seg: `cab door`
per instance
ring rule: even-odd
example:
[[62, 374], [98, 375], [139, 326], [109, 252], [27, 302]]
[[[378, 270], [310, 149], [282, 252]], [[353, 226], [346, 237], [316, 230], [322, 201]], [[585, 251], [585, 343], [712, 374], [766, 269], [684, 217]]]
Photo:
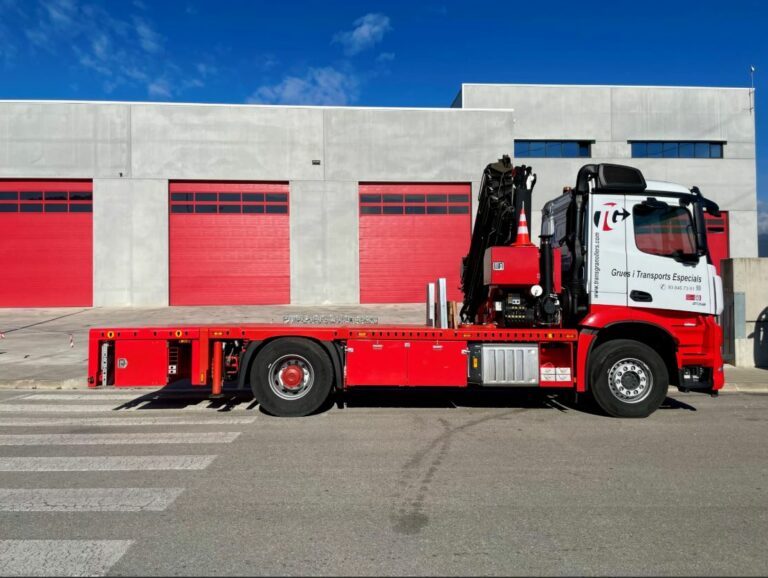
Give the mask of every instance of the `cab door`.
[[588, 225], [589, 236], [587, 252], [587, 284], [591, 304], [627, 306], [627, 256], [625, 248], [626, 240], [626, 225], [629, 214], [626, 208], [624, 195], [602, 194], [591, 194], [589, 201], [589, 209], [590, 221]]
[[689, 208], [680, 205], [676, 198], [659, 198], [643, 196], [628, 196], [626, 200], [627, 210], [630, 214], [627, 223], [626, 248], [628, 267], [627, 287], [628, 305], [633, 307], [663, 309], [704, 313], [709, 311], [712, 298], [706, 257], [697, 255], [696, 239], [693, 216]]

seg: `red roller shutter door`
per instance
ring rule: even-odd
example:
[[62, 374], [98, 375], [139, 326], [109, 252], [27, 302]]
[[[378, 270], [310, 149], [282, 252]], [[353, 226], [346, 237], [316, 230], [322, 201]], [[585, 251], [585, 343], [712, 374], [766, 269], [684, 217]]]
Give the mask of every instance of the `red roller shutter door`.
[[170, 190], [170, 305], [245, 305], [290, 303], [289, 216], [287, 183], [243, 183], [171, 182]]
[[359, 185], [360, 211], [359, 235], [360, 267], [360, 303], [416, 303], [424, 301], [426, 284], [440, 277], [447, 278], [448, 300], [461, 300], [460, 281], [460, 265], [469, 248], [471, 233], [471, 185], [460, 183], [439, 184], [370, 183]]
[[0, 301], [0, 307], [48, 307], [93, 306], [92, 251], [93, 247], [92, 218], [92, 181], [20, 181], [0, 181]]
[[716, 268], [718, 275], [721, 275], [721, 260], [729, 258], [730, 253], [729, 248], [729, 225], [728, 212], [722, 210], [719, 217], [715, 217], [708, 213], [705, 213], [707, 228], [707, 241], [711, 259], [713, 264]]

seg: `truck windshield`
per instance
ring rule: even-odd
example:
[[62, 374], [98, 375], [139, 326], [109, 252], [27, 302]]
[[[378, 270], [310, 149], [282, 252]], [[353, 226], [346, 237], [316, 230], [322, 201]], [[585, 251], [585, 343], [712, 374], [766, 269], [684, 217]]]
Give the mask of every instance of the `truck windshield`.
[[691, 215], [687, 209], [677, 206], [654, 207], [638, 204], [633, 208], [634, 230], [636, 246], [639, 250], [650, 254], [667, 257], [696, 257], [696, 242], [693, 224]]

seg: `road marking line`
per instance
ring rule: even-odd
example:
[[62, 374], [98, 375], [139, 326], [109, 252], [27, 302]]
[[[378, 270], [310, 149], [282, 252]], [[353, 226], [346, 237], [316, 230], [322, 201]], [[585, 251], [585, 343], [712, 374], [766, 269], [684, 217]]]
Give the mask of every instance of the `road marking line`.
[[140, 426], [163, 425], [240, 425], [253, 423], [257, 417], [224, 417], [211, 419], [207, 418], [195, 419], [188, 416], [169, 417], [118, 417], [96, 418], [89, 417], [77, 418], [0, 418], [0, 427], [49, 427], [72, 426]]
[[38, 434], [0, 435], [0, 446], [35, 446], [42, 445], [46, 446], [63, 445], [124, 445], [147, 444], [206, 444], [231, 443], [239, 436], [241, 432], [203, 432], [193, 433], [125, 433]]
[[137, 405], [124, 407], [122, 403], [106, 404], [32, 404], [18, 403], [0, 404], [0, 413], [116, 413], [133, 412], [140, 409], [144, 412], [177, 411], [192, 412], [237, 412], [254, 411], [248, 408], [249, 403], [241, 402], [236, 406], [216, 406], [202, 405], [203, 402], [207, 404], [212, 402], [206, 400], [193, 404], [188, 404], [178, 407], [160, 407], [164, 404], [169, 403], [169, 400], [150, 400], [145, 402], [141, 402]]
[[0, 567], [3, 576], [103, 576], [127, 551], [134, 540], [0, 540]]
[[0, 403], [4, 403], [8, 401], [27, 398], [34, 394], [26, 393], [18, 395], [9, 397], [1, 399]]
[[118, 403], [112, 404], [95, 404], [91, 405], [81, 404], [63, 404], [59, 405], [49, 404], [24, 404], [18, 403], [16, 404], [0, 404], [0, 412], [7, 413], [20, 413], [25, 412], [38, 413], [42, 412], [77, 413], [111, 412], [118, 409], [122, 405]]
[[[38, 400], [51, 401], [69, 400], [76, 401], [125, 401], [136, 400], [151, 395], [158, 395], [150, 392], [146, 393], [98, 393], [94, 392], [89, 394], [77, 393], [39, 393], [27, 394], [23, 397], [30, 401], [40, 401]], [[8, 401], [6, 398], [3, 402]]]
[[13, 472], [70, 471], [70, 472], [101, 471], [168, 470], [201, 470], [207, 468], [217, 455], [166, 455], [164, 456], [107, 456], [85, 457], [0, 457], [0, 471]]
[[167, 509], [184, 490], [184, 488], [100, 488], [54, 489], [43, 488], [35, 489], [12, 489], [0, 488], [0, 511], [7, 512], [127, 512], [160, 511]]

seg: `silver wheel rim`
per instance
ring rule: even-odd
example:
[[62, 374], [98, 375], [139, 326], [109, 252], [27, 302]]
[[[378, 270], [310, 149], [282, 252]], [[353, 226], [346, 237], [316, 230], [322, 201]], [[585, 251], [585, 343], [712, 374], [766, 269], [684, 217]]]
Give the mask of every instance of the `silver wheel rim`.
[[625, 358], [615, 363], [610, 369], [608, 375], [609, 388], [614, 397], [625, 403], [639, 403], [650, 395], [653, 385], [652, 372], [646, 363], [634, 358]]
[[268, 369], [268, 379], [270, 388], [275, 395], [282, 399], [291, 401], [299, 399], [307, 395], [314, 383], [314, 372], [312, 366], [304, 357], [294, 354], [289, 354], [278, 358]]

